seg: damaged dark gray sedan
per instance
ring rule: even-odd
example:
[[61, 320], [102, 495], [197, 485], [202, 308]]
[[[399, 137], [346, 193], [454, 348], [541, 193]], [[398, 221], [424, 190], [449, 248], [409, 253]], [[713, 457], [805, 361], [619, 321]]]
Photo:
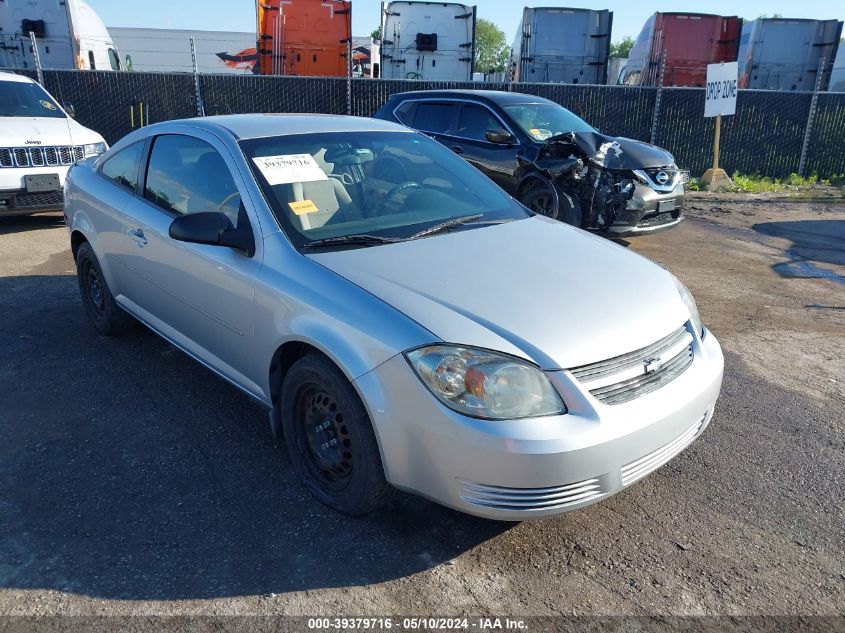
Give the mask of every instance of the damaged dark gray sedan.
[[[601, 231], [614, 238], [656, 232], [677, 225], [682, 219], [686, 173], [680, 170], [669, 152], [653, 145], [630, 139], [606, 136], [557, 103], [535, 96], [510, 92], [478, 90], [411, 91], [394, 94], [374, 117], [397, 121], [431, 136], [467, 160], [531, 210], [582, 228]], [[407, 181], [410, 174], [396, 174], [397, 182]]]

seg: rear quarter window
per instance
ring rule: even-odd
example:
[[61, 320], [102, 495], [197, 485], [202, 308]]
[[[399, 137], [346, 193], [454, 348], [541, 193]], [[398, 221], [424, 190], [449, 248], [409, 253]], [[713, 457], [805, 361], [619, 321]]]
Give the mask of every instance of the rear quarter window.
[[143, 146], [143, 142], [138, 142], [118, 152], [104, 162], [100, 170], [103, 175], [121, 186], [133, 191], [137, 188]]

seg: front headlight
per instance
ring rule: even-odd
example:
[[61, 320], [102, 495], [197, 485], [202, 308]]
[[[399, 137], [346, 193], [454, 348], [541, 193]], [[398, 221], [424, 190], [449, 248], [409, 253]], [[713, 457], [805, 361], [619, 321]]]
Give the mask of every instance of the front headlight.
[[697, 306], [695, 301], [691, 294], [684, 284], [679, 279], [673, 275], [673, 279], [680, 295], [690, 313], [690, 319], [696, 332], [703, 338], [704, 332]]
[[96, 156], [102, 154], [107, 150], [107, 146], [105, 142], [89, 144], [84, 145], [84, 156], [87, 158], [92, 156]]
[[409, 363], [421, 380], [436, 397], [447, 406], [460, 413], [474, 417], [492, 420], [512, 419], [565, 413], [566, 409], [560, 397], [544, 373], [536, 367], [518, 359], [490, 351], [447, 345], [435, 345], [414, 350], [405, 354]]

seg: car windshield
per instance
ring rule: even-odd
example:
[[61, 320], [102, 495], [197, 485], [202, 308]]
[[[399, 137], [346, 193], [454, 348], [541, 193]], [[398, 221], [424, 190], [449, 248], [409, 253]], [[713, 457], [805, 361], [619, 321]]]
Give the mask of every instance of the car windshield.
[[386, 242], [418, 238], [449, 230], [464, 229], [526, 218], [530, 215], [489, 179], [440, 144], [418, 133], [400, 132], [347, 132], [294, 135], [241, 141], [241, 147], [254, 174], [282, 227], [298, 249], [335, 246], [345, 243], [350, 246], [368, 246]]
[[0, 81], [0, 117], [32, 117], [65, 118], [65, 115], [49, 94], [36, 84], [27, 82], [7, 81]]
[[595, 132], [595, 129], [573, 113], [559, 105], [550, 103], [527, 103], [523, 104], [503, 106], [504, 109], [526, 134], [538, 141], [543, 141], [557, 135], [572, 132]]

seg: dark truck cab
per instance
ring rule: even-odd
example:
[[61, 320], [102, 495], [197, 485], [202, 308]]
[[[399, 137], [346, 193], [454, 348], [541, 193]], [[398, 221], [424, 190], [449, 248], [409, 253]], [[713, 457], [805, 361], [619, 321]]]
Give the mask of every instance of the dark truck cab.
[[399, 122], [425, 133], [463, 157], [533, 211], [585, 229], [598, 230], [613, 238], [656, 232], [677, 225], [682, 219], [685, 173], [678, 169], [672, 155], [661, 148], [635, 140], [604, 135], [558, 104], [535, 96], [509, 92], [474, 90], [411, 91], [392, 95], [373, 117]]

